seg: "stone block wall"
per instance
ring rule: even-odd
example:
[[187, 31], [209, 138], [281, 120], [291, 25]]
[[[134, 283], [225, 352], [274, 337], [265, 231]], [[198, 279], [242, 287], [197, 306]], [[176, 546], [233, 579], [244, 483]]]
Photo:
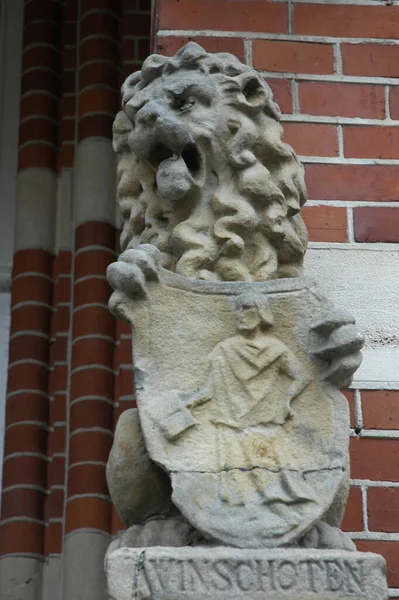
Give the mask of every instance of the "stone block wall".
[[24, 600], [103, 598], [103, 554], [111, 538], [122, 526], [110, 503], [104, 474], [114, 426], [122, 410], [134, 406], [130, 329], [112, 318], [106, 306], [110, 292], [105, 276], [106, 267], [117, 256], [119, 220], [115, 203], [115, 161], [111, 145], [111, 124], [119, 105], [119, 87], [127, 75], [138, 68], [149, 52], [151, 20], [154, 28], [153, 50], [170, 55], [192, 38], [210, 51], [229, 51], [263, 72], [281, 108], [286, 140], [293, 146], [305, 165], [309, 201], [303, 212], [311, 236], [307, 262], [309, 275], [325, 279], [325, 290], [337, 304], [354, 312], [367, 337], [365, 360], [352, 389], [346, 392], [351, 409], [352, 487], [344, 524], [360, 549], [378, 552], [387, 558], [392, 597], [399, 597], [399, 321], [397, 306], [399, 270], [399, 3], [395, 0], [385, 4], [379, 0], [322, 0], [318, 3], [299, 0], [158, 0], [153, 3], [153, 18], [150, 0], [26, 0], [23, 50], [16, 241], [12, 288], [12, 308], [0, 543], [0, 600], [22, 592]]

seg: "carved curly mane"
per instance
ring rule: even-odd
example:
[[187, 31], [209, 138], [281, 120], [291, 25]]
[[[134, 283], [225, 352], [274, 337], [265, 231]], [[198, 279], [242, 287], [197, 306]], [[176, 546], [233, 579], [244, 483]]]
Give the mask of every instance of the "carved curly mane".
[[191, 41], [172, 58], [153, 55], [144, 62], [142, 70], [128, 77], [123, 87], [123, 110], [117, 115], [114, 125], [114, 147], [120, 158], [118, 167], [119, 179], [117, 195], [124, 221], [121, 242], [122, 250], [150, 242], [161, 250], [164, 267], [191, 278], [231, 281], [236, 280], [256, 281], [300, 275], [307, 242], [307, 232], [299, 211], [306, 200], [302, 167], [291, 147], [281, 141], [283, 129], [279, 123], [280, 113], [268, 84], [251, 68], [242, 64], [233, 55], [222, 53], [210, 54]]

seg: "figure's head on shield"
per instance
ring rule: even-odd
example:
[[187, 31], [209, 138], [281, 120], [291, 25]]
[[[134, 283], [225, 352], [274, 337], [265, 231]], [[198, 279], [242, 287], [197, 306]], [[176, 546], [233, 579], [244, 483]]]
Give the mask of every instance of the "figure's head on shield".
[[237, 297], [235, 306], [236, 312], [236, 316], [237, 330], [243, 333], [247, 332], [251, 332], [262, 326], [267, 329], [273, 326], [274, 320], [269, 301], [266, 295], [253, 293], [244, 293]]

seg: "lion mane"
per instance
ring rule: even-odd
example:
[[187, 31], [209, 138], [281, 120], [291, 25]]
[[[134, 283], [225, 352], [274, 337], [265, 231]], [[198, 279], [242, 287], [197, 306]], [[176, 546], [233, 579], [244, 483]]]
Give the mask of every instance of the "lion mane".
[[[163, 267], [190, 278], [218, 281], [256, 281], [300, 275], [307, 244], [307, 232], [300, 211], [306, 200], [303, 168], [291, 147], [282, 141], [283, 130], [279, 122], [281, 112], [274, 102], [271, 89], [258, 73], [232, 55], [225, 53], [209, 54], [195, 42], [190, 42], [170, 58], [152, 54], [143, 64], [142, 70], [129, 76], [122, 87], [122, 108], [114, 121], [114, 148], [119, 156], [117, 197], [124, 222], [121, 237], [121, 249], [135, 248], [144, 243], [154, 244], [161, 251]], [[162, 108], [165, 122], [163, 128], [172, 142], [155, 145], [154, 138], [154, 113], [150, 108], [151, 100], [154, 107], [161, 106], [163, 90], [165, 97], [173, 93], [175, 106]], [[197, 104], [189, 97], [197, 79], [201, 84], [199, 93], [204, 95]], [[176, 150], [172, 143], [175, 134], [191, 142]], [[146, 134], [134, 142], [143, 122], [147, 128]], [[201, 103], [201, 117], [192, 116]]]

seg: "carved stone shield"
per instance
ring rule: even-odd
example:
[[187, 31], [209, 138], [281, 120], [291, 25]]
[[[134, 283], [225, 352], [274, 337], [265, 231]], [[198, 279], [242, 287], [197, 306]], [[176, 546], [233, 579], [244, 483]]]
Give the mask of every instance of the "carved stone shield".
[[[209, 539], [238, 547], [255, 548], [293, 544], [328, 512], [347, 474], [349, 417], [346, 400], [336, 389], [323, 381], [322, 370], [326, 366], [312, 353], [321, 346], [313, 325], [327, 310], [327, 301], [320, 296], [312, 283], [304, 278], [283, 279], [256, 283], [217, 283], [186, 279], [161, 268], [160, 281], [147, 283], [147, 296], [134, 301], [127, 310], [135, 332], [133, 347], [137, 401], [142, 428], [150, 457], [170, 475], [173, 488], [173, 501], [187, 519]], [[251, 319], [257, 326], [247, 327]]]

